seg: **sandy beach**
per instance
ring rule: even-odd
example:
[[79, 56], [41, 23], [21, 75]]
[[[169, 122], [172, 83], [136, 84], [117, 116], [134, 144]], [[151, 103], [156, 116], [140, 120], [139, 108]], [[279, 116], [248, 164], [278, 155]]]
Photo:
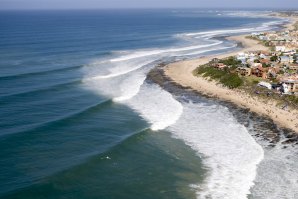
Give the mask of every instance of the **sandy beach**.
[[[245, 38], [246, 35], [242, 35], [238, 36], [233, 36], [226, 38], [235, 42], [242, 43], [243, 49], [237, 51], [231, 52], [225, 54], [215, 55], [189, 60], [177, 62], [167, 65], [164, 69], [165, 75], [171, 79], [175, 82], [183, 86], [190, 87], [195, 90], [205, 95], [218, 98], [222, 100], [228, 101], [242, 107], [248, 108], [252, 111], [258, 114], [269, 117], [279, 126], [293, 130], [298, 134], [298, 111], [293, 109], [291, 110], [284, 110], [276, 106], [276, 101], [266, 101], [255, 96], [251, 96], [243, 90], [237, 89], [232, 90], [227, 88], [220, 85], [216, 82], [212, 81], [208, 81], [207, 79], [193, 75], [193, 71], [199, 66], [208, 63], [211, 59], [215, 57], [219, 58], [223, 58], [235, 55], [240, 52], [256, 50], [267, 50], [267, 47], [262, 45], [257, 41]], [[286, 27], [289, 28], [293, 26], [289, 25]]]

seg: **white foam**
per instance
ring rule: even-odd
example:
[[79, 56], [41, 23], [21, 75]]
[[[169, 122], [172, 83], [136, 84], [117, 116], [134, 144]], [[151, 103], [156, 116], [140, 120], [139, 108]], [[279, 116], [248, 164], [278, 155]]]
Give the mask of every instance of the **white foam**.
[[218, 45], [224, 43], [221, 41], [216, 41], [216, 42], [203, 45], [196, 45], [183, 47], [177, 48], [171, 48], [159, 50], [146, 50], [148, 51], [143, 50], [139, 50], [130, 54], [121, 56], [117, 58], [111, 59], [111, 62], [117, 62], [124, 61], [132, 59], [140, 58], [148, 56], [164, 54], [169, 54], [167, 53], [186, 51], [193, 50], [208, 47]]
[[298, 199], [298, 151], [297, 147], [287, 146], [287, 149], [282, 148], [286, 145], [278, 144], [273, 148], [265, 148], [265, 157], [258, 167], [257, 174], [258, 174], [255, 180], [255, 185], [252, 190], [252, 195], [254, 199]]
[[139, 73], [135, 73], [129, 76], [123, 80], [119, 86], [120, 90], [119, 96], [113, 98], [113, 101], [118, 102], [122, 102], [130, 99], [136, 95], [137, 95], [143, 82], [145, 81], [146, 77], [145, 73], [141, 73], [143, 72]]
[[175, 100], [171, 94], [165, 91], [156, 85], [151, 85], [144, 83], [141, 87], [137, 95], [125, 102], [136, 111], [151, 124], [151, 130], [160, 130], [165, 128], [175, 123], [179, 118], [183, 111], [182, 105], [176, 100]]
[[179, 56], [198, 55], [206, 52], [231, 48], [231, 46], [221, 45], [224, 42], [209, 38], [213, 36], [226, 34], [259, 31], [267, 29], [275, 23], [268, 23], [256, 28], [242, 28], [230, 30], [221, 30], [182, 34], [178, 36], [188, 43], [183, 46], [158, 49], [141, 49], [133, 51], [118, 51], [113, 53], [113, 57], [106, 57], [106, 59], [92, 64], [85, 73], [84, 83], [91, 89], [101, 95], [105, 95], [111, 98], [116, 102], [125, 104], [129, 106], [143, 117], [151, 126], [151, 130], [159, 130], [167, 128], [172, 132], [174, 136], [183, 140], [201, 155], [204, 154], [204, 162], [210, 171], [208, 176], [203, 185], [192, 185], [193, 188], [198, 187], [197, 194], [198, 198], [229, 199], [245, 199], [249, 193], [255, 179], [257, 164], [263, 159], [263, 150], [252, 138], [244, 127], [238, 124], [226, 108], [219, 106], [212, 106], [187, 103], [183, 105], [173, 98], [173, 96], [156, 85], [150, 85], [145, 82], [146, 75], [150, 68], [147, 64], [161, 58], [168, 56]]
[[103, 95], [107, 96], [111, 98], [116, 102], [128, 100], [137, 94], [141, 86], [146, 78], [146, 74], [149, 69], [150, 71], [150, 67], [146, 68], [141, 68], [132, 72], [128, 73], [124, 75], [120, 75], [109, 78], [96, 78], [97, 76], [89, 73], [90, 76], [94, 76], [90, 78], [90, 77], [87, 76], [83, 82], [86, 84], [89, 89], [99, 94], [99, 95]]
[[139, 69], [148, 64], [152, 61], [150, 60], [146, 60], [148, 61], [142, 61], [139, 63], [122, 63], [119, 65], [109, 68], [110, 73], [106, 75], [102, 75], [94, 76], [89, 78], [85, 78], [85, 80], [90, 81], [90, 80], [105, 79], [112, 78], [123, 75], [127, 74]]
[[282, 19], [277, 21], [272, 21], [261, 24], [260, 26], [254, 27], [239, 28], [233, 29], [226, 29], [209, 31], [205, 31], [189, 33], [178, 34], [177, 36], [179, 37], [186, 38], [197, 38], [197, 39], [201, 38], [205, 38], [207, 39], [216, 36], [224, 35], [229, 34], [245, 33], [256, 32], [265, 31], [271, 29], [272, 25], [273, 26], [279, 25], [289, 20], [286, 20]]
[[221, 47], [209, 49], [208, 50], [194, 51], [191, 53], [184, 54], [185, 56], [190, 55], [196, 55], [212, 51], [214, 51], [228, 49], [232, 48], [237, 47], [237, 44], [232, 45], [234, 46]]
[[85, 82], [88, 86], [88, 87], [99, 94], [108, 96], [112, 98], [114, 102], [122, 103], [127, 105], [137, 112], [147, 121], [151, 124], [151, 130], [160, 130], [165, 128], [175, 123], [180, 116], [182, 112], [182, 107], [180, 103], [174, 99], [172, 95], [167, 92], [163, 90], [158, 86], [154, 84], [150, 85], [144, 82], [146, 78], [146, 73], [150, 68], [132, 72], [124, 76], [120, 76], [109, 79], [95, 79], [89, 80]]
[[246, 17], [255, 18], [261, 18], [259, 17], [266, 18], [271, 18], [273, 17], [268, 15], [272, 13], [272, 11], [244, 11], [240, 10], [242, 11], [227, 11], [226, 10], [225, 15], [230, 16], [234, 16], [243, 17], [248, 18]]
[[172, 126], [168, 128], [176, 138], [182, 139], [202, 156], [204, 156], [204, 162], [210, 171], [204, 184], [199, 186], [197, 193], [197, 198], [202, 199], [210, 198], [215, 199], [245, 199], [250, 192], [250, 188], [255, 184], [253, 182], [256, 175], [257, 164], [263, 159], [263, 150], [249, 134], [247, 130], [235, 120], [227, 108], [220, 106], [207, 106], [209, 105], [187, 103], [183, 104], [184, 110], [179, 120]]
[[218, 35], [230, 33], [239, 33], [252, 31], [255, 29], [253, 28], [243, 28], [241, 29], [229, 29], [221, 30], [207, 31], [203, 32], [191, 33], [184, 34], [187, 36], [194, 36], [205, 35], [203, 36], [212, 35]]
[[127, 55], [125, 55], [112, 59], [111, 58], [111, 62], [116, 62], [125, 61], [127, 60], [139, 58], [149, 56], [156, 55], [166, 52], [163, 50], [138, 50], [133, 52], [132, 52]]

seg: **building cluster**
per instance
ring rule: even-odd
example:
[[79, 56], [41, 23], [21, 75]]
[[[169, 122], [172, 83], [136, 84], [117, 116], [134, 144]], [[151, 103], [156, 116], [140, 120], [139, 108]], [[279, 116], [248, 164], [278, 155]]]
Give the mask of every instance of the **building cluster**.
[[[274, 32], [258, 33], [252, 33], [251, 36], [252, 38], [257, 39], [263, 42], [267, 46], [271, 47], [271, 50], [265, 51], [254, 51], [238, 53], [238, 55], [234, 58], [239, 61], [235, 70], [238, 74], [242, 76], [255, 76], [260, 78], [260, 80], [263, 79], [259, 85], [265, 87], [269, 89], [275, 89], [282, 93], [289, 94], [293, 94], [298, 95], [298, 31], [293, 30], [289, 31]], [[219, 69], [223, 69], [231, 66], [227, 66], [216, 59], [212, 59], [213, 66]]]

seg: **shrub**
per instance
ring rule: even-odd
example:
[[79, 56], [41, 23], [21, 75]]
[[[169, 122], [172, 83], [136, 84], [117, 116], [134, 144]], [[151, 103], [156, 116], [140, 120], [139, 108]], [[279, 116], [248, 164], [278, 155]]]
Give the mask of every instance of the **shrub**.
[[231, 67], [236, 66], [242, 63], [240, 62], [242, 61], [235, 59], [235, 58], [231, 56], [232, 57], [229, 57], [226, 59], [221, 60], [222, 63], [228, 66], [233, 66]]
[[219, 79], [227, 72], [219, 70], [215, 68], [206, 66], [202, 66], [198, 68], [197, 71], [198, 74], [202, 74], [205, 77], [211, 77], [213, 79]]
[[233, 74], [231, 73], [227, 70], [219, 70], [215, 68], [211, 67], [205, 65], [205, 66], [198, 67], [196, 70], [196, 73], [201, 75], [204, 77], [210, 77], [211, 79], [215, 79], [220, 81], [224, 86], [226, 86], [231, 89], [236, 88], [242, 85], [243, 84], [243, 80], [236, 74]]
[[298, 105], [298, 97], [297, 97], [293, 95], [289, 95], [285, 97], [287, 98], [286, 99], [295, 104]]
[[273, 61], [274, 62], [278, 60], [278, 58], [275, 54], [274, 56], [270, 57], [270, 61]]
[[257, 80], [253, 80], [252, 83], [254, 84], [258, 84], [260, 82]]
[[242, 85], [243, 84], [243, 80], [236, 74], [228, 74], [230, 73], [226, 74], [220, 78], [220, 82], [224, 85], [231, 89], [236, 88]]

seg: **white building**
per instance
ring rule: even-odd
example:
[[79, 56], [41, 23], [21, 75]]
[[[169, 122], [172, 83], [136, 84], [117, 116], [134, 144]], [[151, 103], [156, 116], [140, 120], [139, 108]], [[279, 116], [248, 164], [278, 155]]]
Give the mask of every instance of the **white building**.
[[276, 46], [275, 49], [276, 51], [285, 52], [286, 51], [286, 47], [284, 46]]
[[270, 83], [261, 81], [261, 82], [258, 83], [259, 86], [264, 87], [271, 90], [272, 89], [272, 85]]

